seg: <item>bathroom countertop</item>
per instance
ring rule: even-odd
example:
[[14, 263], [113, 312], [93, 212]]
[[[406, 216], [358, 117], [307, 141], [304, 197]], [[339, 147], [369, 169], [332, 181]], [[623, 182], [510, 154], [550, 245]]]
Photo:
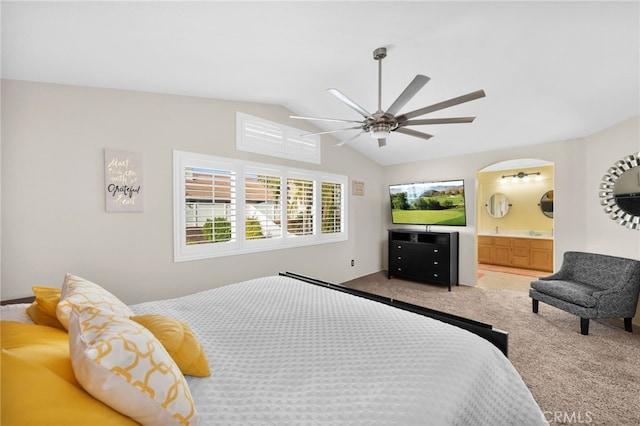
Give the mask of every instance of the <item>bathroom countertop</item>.
[[494, 230], [484, 230], [477, 233], [482, 236], [505, 237], [527, 238], [538, 239], [546, 239], [553, 240], [554, 238], [552, 234], [548, 232], [536, 231], [530, 232], [532, 231], [501, 231], [499, 230], [497, 234]]

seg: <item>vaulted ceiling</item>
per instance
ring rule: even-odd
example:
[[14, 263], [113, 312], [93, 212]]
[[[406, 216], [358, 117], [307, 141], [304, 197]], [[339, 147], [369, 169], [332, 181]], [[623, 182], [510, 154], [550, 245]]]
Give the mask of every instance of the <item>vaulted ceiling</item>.
[[[583, 137], [640, 113], [640, 10], [638, 1], [490, 2], [374, 1], [298, 2], [187, 2], [46, 2], [2, 1], [2, 78], [92, 86], [285, 105], [296, 115], [360, 120], [360, 116], [325, 90], [334, 87], [371, 112], [377, 109], [378, 64], [373, 58], [374, 49], [385, 46], [388, 51], [382, 65], [382, 108], [386, 109], [418, 73], [431, 79], [406, 105], [402, 113], [481, 89], [486, 92], [486, 97], [436, 112], [420, 118], [476, 116], [474, 123], [422, 126], [414, 128], [435, 135], [428, 141], [396, 133], [389, 135], [386, 146], [379, 149], [377, 141], [365, 134], [347, 144], [382, 165], [387, 165]], [[332, 144], [355, 135], [353, 129], [323, 138], [326, 149], [337, 149]], [[320, 131], [349, 127], [338, 123], [314, 122]]]

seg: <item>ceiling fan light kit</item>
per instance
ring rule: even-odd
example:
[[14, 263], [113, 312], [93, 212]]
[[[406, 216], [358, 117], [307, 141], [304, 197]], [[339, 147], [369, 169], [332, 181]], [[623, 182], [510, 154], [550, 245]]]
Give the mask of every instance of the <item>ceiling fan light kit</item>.
[[380, 124], [375, 124], [371, 125], [371, 126], [368, 131], [369, 131], [371, 136], [376, 139], [384, 138], [389, 134], [391, 130], [391, 126], [389, 124], [383, 123], [378, 123]]
[[485, 96], [484, 90], [480, 90], [441, 102], [403, 114], [397, 115], [400, 110], [405, 106], [430, 79], [423, 75], [417, 75], [386, 111], [382, 111], [381, 86], [382, 61], [387, 55], [387, 50], [384, 46], [374, 50], [373, 54], [374, 60], [378, 60], [378, 110], [372, 114], [335, 88], [327, 89], [330, 94], [363, 116], [364, 120], [357, 121], [353, 120], [297, 116], [290, 116], [291, 118], [309, 120], [357, 124], [357, 126], [307, 134], [311, 135], [318, 135], [360, 129], [360, 133], [336, 145], [340, 146], [355, 139], [364, 133], [368, 133], [373, 138], [378, 140], [379, 147], [386, 146], [386, 138], [391, 132], [396, 132], [427, 140], [434, 136], [432, 135], [405, 127], [408, 126], [444, 124], [472, 123], [475, 117], [442, 118], [411, 120], [413, 118], [480, 98]]

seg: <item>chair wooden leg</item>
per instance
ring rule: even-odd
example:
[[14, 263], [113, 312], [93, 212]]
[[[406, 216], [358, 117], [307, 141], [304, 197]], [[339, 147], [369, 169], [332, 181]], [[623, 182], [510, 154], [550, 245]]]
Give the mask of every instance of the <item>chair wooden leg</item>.
[[589, 323], [589, 319], [587, 318], [581, 318], [581, 334], [584, 335], [588, 335]]
[[532, 305], [533, 313], [538, 313], [539, 303], [539, 301], [535, 299], [532, 299]]
[[628, 332], [632, 332], [632, 318], [628, 317], [630, 318], [624, 318], [624, 322], [625, 330]]

